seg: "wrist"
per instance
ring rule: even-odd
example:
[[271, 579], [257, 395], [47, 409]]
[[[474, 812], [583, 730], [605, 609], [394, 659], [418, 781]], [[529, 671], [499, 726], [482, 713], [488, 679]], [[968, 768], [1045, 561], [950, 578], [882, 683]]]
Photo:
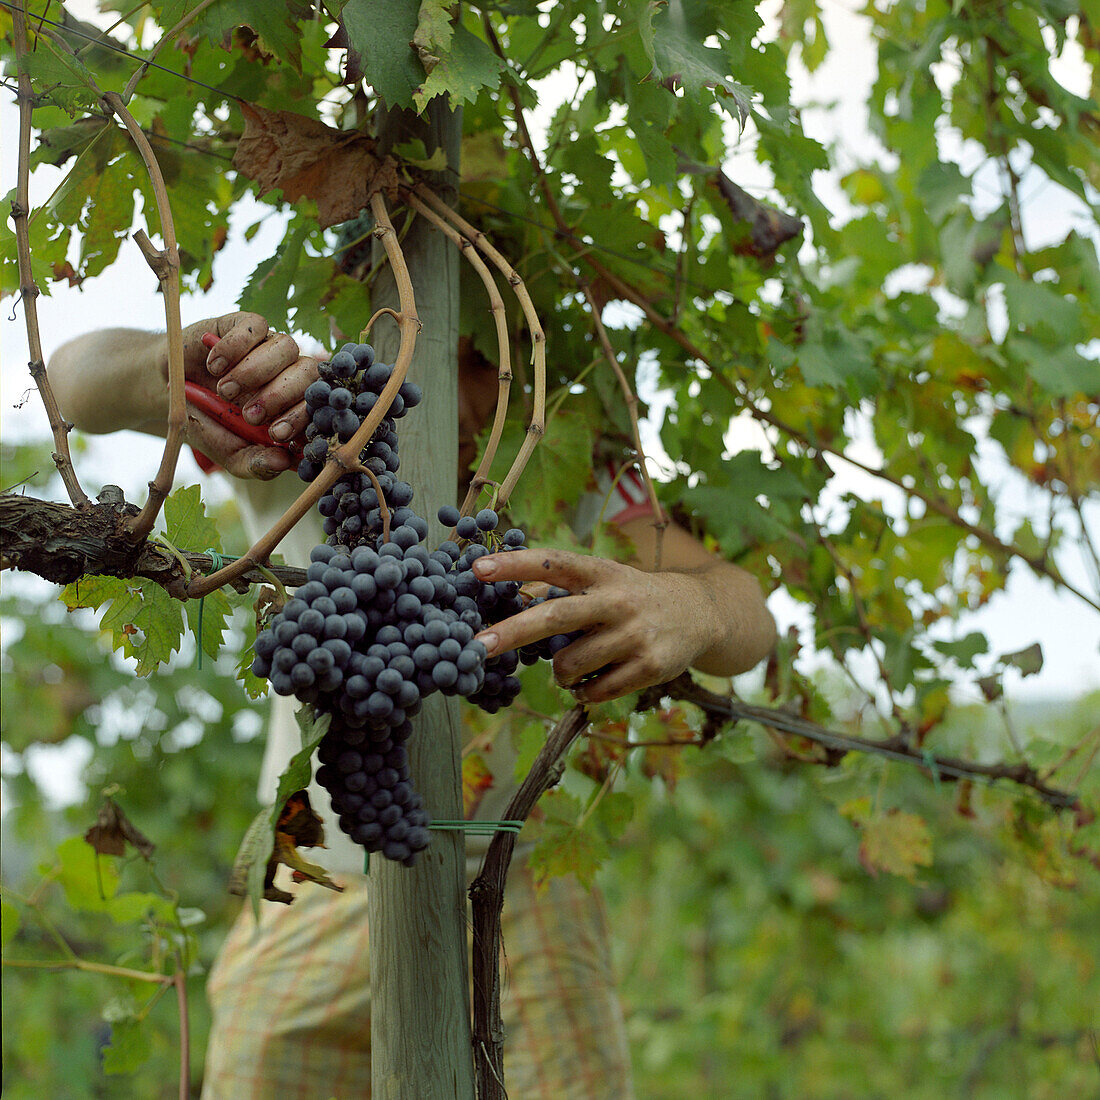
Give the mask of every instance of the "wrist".
[[682, 610], [697, 640], [696, 651], [690, 662], [691, 667], [703, 672], [721, 675], [728, 662], [727, 658], [733, 639], [733, 628], [729, 609], [724, 607], [713, 579], [706, 576], [704, 571], [686, 571], [679, 574], [686, 595], [682, 599]]

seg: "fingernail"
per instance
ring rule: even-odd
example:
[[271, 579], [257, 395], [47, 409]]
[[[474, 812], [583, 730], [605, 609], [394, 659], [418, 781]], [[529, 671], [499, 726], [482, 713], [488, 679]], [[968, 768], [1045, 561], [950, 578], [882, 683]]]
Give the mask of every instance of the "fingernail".
[[243, 411], [243, 416], [246, 421], [251, 424], [258, 424], [264, 419], [264, 410], [261, 404], [257, 403], [249, 406]]
[[274, 473], [262, 458], [254, 458], [249, 465], [250, 470], [257, 478], [264, 479], [268, 479], [274, 475]]
[[497, 572], [498, 566], [496, 562], [483, 557], [476, 560], [473, 567], [475, 572], [479, 575], [485, 577], [491, 576]]
[[228, 381], [218, 386], [218, 391], [220, 395], [227, 400], [231, 400], [240, 393], [240, 387], [236, 382]]
[[228, 365], [228, 361], [223, 357], [219, 356], [208, 360], [207, 366], [208, 372], [215, 376], [219, 375], [225, 370]]
[[475, 640], [480, 641], [486, 648], [488, 657], [492, 657], [500, 640], [497, 634], [492, 632], [477, 634]]
[[289, 421], [280, 421], [272, 427], [270, 433], [273, 439], [281, 441], [289, 439], [294, 429]]

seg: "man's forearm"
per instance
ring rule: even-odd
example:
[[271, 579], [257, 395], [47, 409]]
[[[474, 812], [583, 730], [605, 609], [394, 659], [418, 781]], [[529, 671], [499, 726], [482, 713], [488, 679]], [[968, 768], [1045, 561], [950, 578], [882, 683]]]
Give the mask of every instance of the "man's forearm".
[[752, 575], [728, 562], [718, 562], [685, 571], [679, 574], [690, 582], [695, 591], [693, 606], [684, 607], [684, 614], [710, 614], [714, 624], [714, 642], [691, 662], [691, 666], [701, 672], [719, 676], [732, 676], [752, 669], [770, 652], [776, 642], [776, 629], [773, 617], [767, 609], [758, 583]]
[[48, 362], [48, 376], [63, 415], [82, 431], [106, 434], [123, 428], [163, 434], [168, 408], [165, 376], [166, 340], [164, 335], [129, 329], [114, 328], [97, 331], [74, 339], [56, 350]]
[[708, 639], [703, 650], [691, 660], [690, 667], [711, 675], [729, 676], [750, 670], [766, 656], [775, 644], [776, 628], [757, 578], [740, 567], [715, 556], [683, 528], [672, 522], [660, 533], [650, 518], [642, 517], [622, 523], [621, 529], [633, 543], [636, 553], [633, 564], [645, 571], [661, 573], [681, 588], [677, 606], [671, 610], [681, 623], [681, 633], [685, 640], [701, 633]]

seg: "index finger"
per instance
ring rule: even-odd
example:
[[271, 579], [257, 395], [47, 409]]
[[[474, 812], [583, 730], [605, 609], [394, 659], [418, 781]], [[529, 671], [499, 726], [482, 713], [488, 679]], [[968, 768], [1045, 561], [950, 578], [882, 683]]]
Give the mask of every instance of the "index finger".
[[207, 358], [207, 368], [211, 374], [219, 375], [242, 359], [257, 346], [265, 340], [269, 332], [269, 327], [265, 318], [258, 314], [246, 312], [219, 316], [209, 328], [219, 339], [210, 349]]
[[563, 550], [533, 548], [483, 555], [473, 563], [472, 569], [480, 579], [496, 581], [542, 581], [565, 588], [574, 594], [608, 573], [615, 565], [604, 559]]

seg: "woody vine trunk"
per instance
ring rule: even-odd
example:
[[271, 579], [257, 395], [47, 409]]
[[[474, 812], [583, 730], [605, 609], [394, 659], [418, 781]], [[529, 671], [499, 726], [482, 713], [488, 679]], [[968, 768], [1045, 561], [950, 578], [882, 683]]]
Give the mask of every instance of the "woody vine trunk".
[[[379, 859], [371, 864], [368, 912], [370, 940], [372, 1094], [378, 1100], [472, 1100], [474, 1089], [471, 1058], [467, 968], [467, 935], [464, 842], [461, 832], [436, 830], [429, 849], [412, 869]], [[424, 218], [417, 218], [401, 242], [413, 285], [422, 328], [409, 376], [424, 388], [425, 400], [402, 425], [402, 475], [415, 487], [418, 510], [433, 526], [428, 539], [434, 544], [444, 537], [433, 516], [441, 504], [454, 501], [458, 442], [457, 417], [458, 253]], [[462, 818], [460, 728], [456, 700], [434, 694], [414, 721], [410, 753], [414, 781], [435, 820], [457, 820]], [[381, 115], [378, 130], [383, 152], [412, 137], [422, 137], [429, 151], [443, 147], [451, 170], [432, 184], [453, 202], [459, 155], [461, 118], [436, 99], [422, 120], [402, 111]], [[372, 311], [383, 306], [400, 307], [390, 267], [383, 265], [370, 289]], [[370, 339], [386, 362], [396, 354], [398, 332], [387, 316], [378, 320]], [[394, 226], [400, 234], [404, 225], [400, 211], [395, 211]], [[375, 243], [375, 261], [382, 255], [380, 242]]]

